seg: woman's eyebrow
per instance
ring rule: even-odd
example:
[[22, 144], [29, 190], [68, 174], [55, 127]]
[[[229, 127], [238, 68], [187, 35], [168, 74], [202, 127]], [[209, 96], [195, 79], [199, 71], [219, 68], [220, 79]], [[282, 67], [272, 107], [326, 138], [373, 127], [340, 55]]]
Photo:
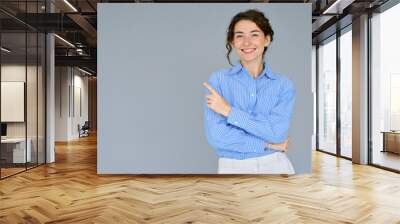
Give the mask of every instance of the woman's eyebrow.
[[[250, 32], [250, 33], [261, 32], [260, 30], [253, 30], [251, 31]], [[238, 33], [242, 34], [245, 32], [241, 31], [238, 31], [234, 32], [234, 34], [238, 34]]]

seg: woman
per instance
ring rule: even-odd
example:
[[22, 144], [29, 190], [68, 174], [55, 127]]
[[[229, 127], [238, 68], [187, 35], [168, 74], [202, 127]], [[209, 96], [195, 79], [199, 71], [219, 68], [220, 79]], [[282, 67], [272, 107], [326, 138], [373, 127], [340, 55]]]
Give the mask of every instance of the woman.
[[274, 33], [268, 20], [263, 13], [256, 10], [247, 10], [234, 16], [228, 28], [226, 45], [228, 61], [232, 66], [229, 55], [234, 48], [240, 60], [232, 68], [219, 70], [213, 73], [208, 82], [202, 84], [208, 89], [207, 104], [205, 111], [205, 124], [207, 140], [216, 150], [219, 157], [219, 163], [218, 174], [241, 174], [246, 173], [255, 174], [294, 174], [293, 166], [285, 154], [288, 146], [288, 132], [295, 96], [295, 92], [292, 82], [285, 77], [274, 73], [264, 61], [264, 56], [268, 47], [272, 43]]

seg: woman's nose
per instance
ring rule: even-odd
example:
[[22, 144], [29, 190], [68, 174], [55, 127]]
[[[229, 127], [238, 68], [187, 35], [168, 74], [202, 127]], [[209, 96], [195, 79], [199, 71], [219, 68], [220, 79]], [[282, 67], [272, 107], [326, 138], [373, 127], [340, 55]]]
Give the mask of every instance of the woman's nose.
[[244, 39], [244, 43], [243, 41], [244, 45], [249, 45], [250, 43], [250, 39], [251, 41], [250, 37], [245, 36]]

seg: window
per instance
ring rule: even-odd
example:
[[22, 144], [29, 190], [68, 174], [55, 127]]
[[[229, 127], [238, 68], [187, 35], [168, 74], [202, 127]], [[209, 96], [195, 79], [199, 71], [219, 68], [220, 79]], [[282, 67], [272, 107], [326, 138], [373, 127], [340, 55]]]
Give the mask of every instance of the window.
[[336, 153], [336, 36], [334, 35], [325, 42], [319, 45], [318, 52], [318, 122], [318, 131], [317, 136], [318, 140], [318, 149], [332, 153]]
[[340, 152], [341, 156], [352, 158], [352, 37], [351, 26], [349, 26], [343, 30], [340, 39], [340, 123], [340, 137], [341, 141]]
[[400, 34], [397, 29], [400, 18], [400, 4], [399, 4], [379, 14], [375, 14], [371, 19], [371, 38], [372, 42], [371, 57], [372, 61], [371, 82], [371, 127], [372, 153], [371, 155], [373, 164], [397, 170], [400, 170], [400, 132], [395, 132], [400, 130], [400, 64], [398, 60], [400, 49]]

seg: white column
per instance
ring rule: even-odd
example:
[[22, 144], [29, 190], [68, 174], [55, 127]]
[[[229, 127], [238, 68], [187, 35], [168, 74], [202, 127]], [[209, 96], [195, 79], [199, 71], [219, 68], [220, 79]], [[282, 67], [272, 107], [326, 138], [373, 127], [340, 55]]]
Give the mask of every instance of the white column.
[[[50, 163], [55, 162], [55, 146], [54, 142], [55, 126], [55, 47], [54, 34], [50, 33], [46, 35], [46, 60], [47, 64], [46, 69], [46, 163]], [[51, 1], [46, 1], [47, 12], [54, 12], [54, 7]]]
[[46, 118], [46, 131], [47, 129], [46, 136], [46, 142], [47, 146], [46, 151], [46, 163], [51, 163], [55, 161], [55, 148], [54, 144], [55, 124], [55, 74], [54, 70], [55, 66], [55, 55], [54, 50], [55, 46], [54, 41], [54, 34], [47, 34], [47, 43], [46, 41], [47, 49], [46, 55], [47, 59], [47, 75], [46, 80], [47, 88], [46, 97], [47, 97], [46, 101], [47, 105], [46, 112], [47, 117]]

